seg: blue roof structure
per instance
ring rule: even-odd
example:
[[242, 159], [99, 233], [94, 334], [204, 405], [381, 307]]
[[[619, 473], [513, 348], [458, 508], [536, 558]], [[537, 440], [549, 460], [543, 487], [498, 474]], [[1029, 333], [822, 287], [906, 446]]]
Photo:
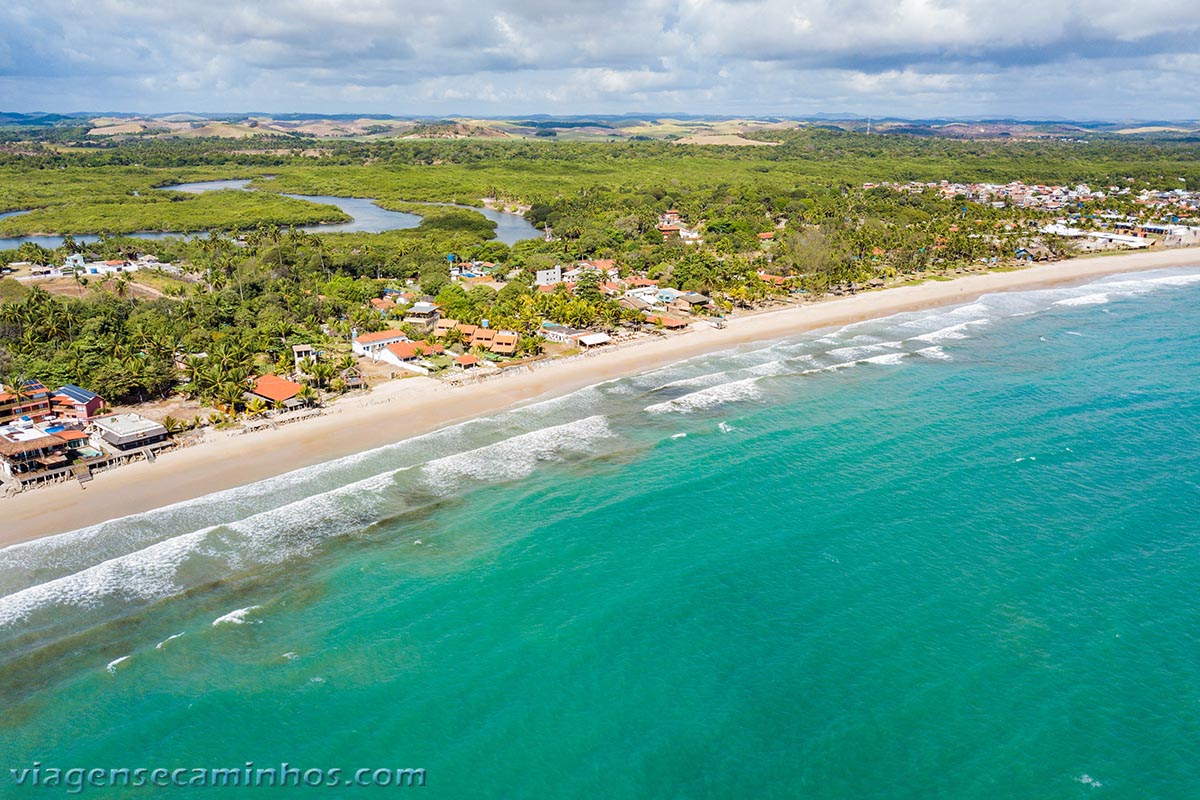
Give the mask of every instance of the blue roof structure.
[[100, 396], [95, 393], [87, 390], [75, 385], [67, 384], [58, 389], [54, 394], [59, 394], [64, 395], [79, 403], [87, 403]]

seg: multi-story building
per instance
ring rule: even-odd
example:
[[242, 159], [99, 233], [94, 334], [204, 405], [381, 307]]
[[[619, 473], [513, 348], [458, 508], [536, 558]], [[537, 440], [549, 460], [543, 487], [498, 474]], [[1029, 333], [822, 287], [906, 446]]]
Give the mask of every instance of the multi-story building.
[[25, 381], [21, 387], [5, 387], [0, 384], [0, 425], [26, 416], [35, 421], [40, 421], [51, 413], [51, 403], [50, 394], [44, 385], [37, 380]]

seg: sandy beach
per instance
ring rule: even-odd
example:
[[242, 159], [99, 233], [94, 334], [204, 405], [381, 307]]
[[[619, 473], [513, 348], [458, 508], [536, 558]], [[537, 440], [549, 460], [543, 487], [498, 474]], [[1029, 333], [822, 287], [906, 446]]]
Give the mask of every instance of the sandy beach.
[[396, 441], [468, 419], [729, 347], [930, 307], [968, 302], [983, 294], [1079, 282], [1111, 274], [1200, 264], [1200, 250], [1185, 249], [1081, 259], [1034, 266], [1011, 272], [995, 272], [863, 293], [734, 319], [722, 331], [703, 325], [688, 333], [546, 364], [538, 368], [463, 386], [451, 386], [430, 378], [412, 378], [384, 384], [368, 394], [338, 401], [326, 415], [280, 428], [243, 435], [210, 434], [206, 442], [164, 454], [154, 463], [141, 462], [97, 475], [86, 489], [74, 482], [37, 489], [0, 500], [0, 546], [71, 530], [242, 485]]

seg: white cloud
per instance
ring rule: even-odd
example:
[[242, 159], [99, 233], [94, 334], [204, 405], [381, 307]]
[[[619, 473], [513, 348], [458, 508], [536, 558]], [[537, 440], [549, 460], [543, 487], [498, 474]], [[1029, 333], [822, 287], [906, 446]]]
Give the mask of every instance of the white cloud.
[[[574, 0], [495, 0], [489, 3], [443, 0], [436, 4], [391, 0], [217, 0], [169, 3], [158, 0], [8, 0], [0, 11], [0, 107], [15, 110], [50, 109], [369, 111], [396, 113], [693, 111], [699, 113], [806, 113], [840, 111], [918, 116], [953, 114], [1076, 115], [1099, 108], [1105, 116], [1192, 116], [1200, 95], [1200, 69], [1194, 47], [1200, 21], [1186, 0], [1072, 0]], [[1172, 79], [1170, 97], [1125, 89], [1133, 83], [1156, 80], [1161, 70]]]

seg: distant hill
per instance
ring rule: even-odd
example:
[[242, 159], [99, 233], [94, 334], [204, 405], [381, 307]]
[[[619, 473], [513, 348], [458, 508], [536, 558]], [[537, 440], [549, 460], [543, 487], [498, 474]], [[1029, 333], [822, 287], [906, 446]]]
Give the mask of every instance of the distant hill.
[[806, 128], [882, 135], [956, 139], [1051, 139], [1082, 140], [1098, 137], [1131, 137], [1191, 141], [1200, 135], [1200, 121], [1073, 121], [1057, 119], [1024, 120], [1001, 118], [866, 118], [849, 114], [823, 113], [792, 117], [746, 117], [686, 114], [557, 115], [539, 114], [494, 118], [407, 116], [387, 114], [199, 114], [180, 112], [157, 115], [143, 115], [117, 112], [82, 114], [0, 112], [0, 127], [27, 128], [87, 127], [89, 137], [124, 140], [172, 137], [214, 137], [240, 139], [265, 135], [311, 139], [429, 138], [434, 139], [532, 139], [562, 141], [635, 141], [656, 140], [710, 146], [769, 144], [770, 132]]

